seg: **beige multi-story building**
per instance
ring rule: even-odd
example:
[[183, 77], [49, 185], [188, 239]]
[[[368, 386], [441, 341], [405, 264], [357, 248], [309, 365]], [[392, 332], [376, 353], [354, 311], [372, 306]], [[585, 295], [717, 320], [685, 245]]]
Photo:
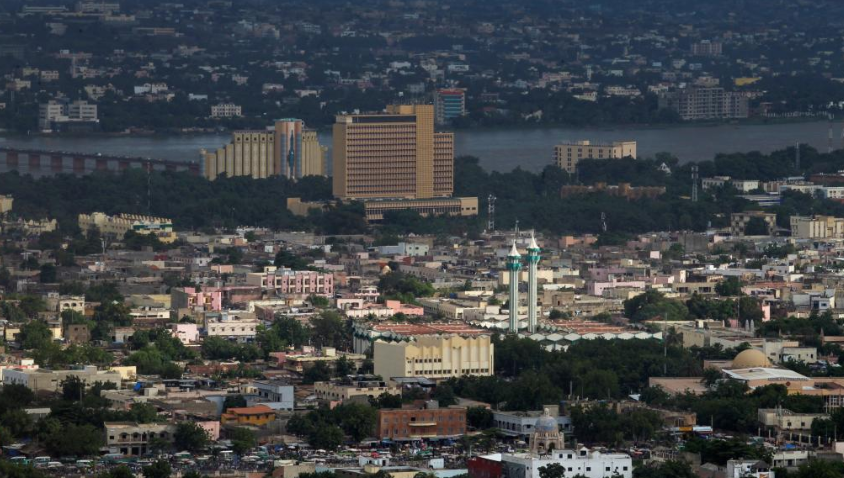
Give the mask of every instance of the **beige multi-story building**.
[[327, 176], [327, 157], [328, 147], [320, 144], [318, 137], [317, 132], [313, 130], [306, 130], [302, 132], [302, 156], [300, 177], [309, 176]]
[[241, 106], [230, 103], [223, 103], [211, 106], [211, 117], [216, 118], [221, 118], [238, 117], [242, 116], [242, 110]]
[[815, 217], [799, 216], [790, 216], [791, 233], [793, 237], [801, 239], [839, 239], [844, 238], [844, 219], [831, 216], [813, 216]]
[[5, 214], [12, 211], [13, 207], [14, 198], [10, 195], [0, 195], [0, 214]]
[[84, 234], [95, 228], [99, 230], [102, 235], [121, 240], [127, 232], [132, 230], [139, 234], [154, 234], [161, 242], [172, 243], [178, 238], [173, 229], [172, 220], [164, 218], [129, 214], [120, 214], [116, 216], [110, 216], [100, 212], [94, 212], [90, 214], [79, 214], [78, 219], [78, 225]]
[[318, 400], [342, 402], [357, 397], [362, 397], [377, 398], [385, 393], [392, 395], [401, 395], [401, 388], [391, 382], [387, 382], [379, 380], [370, 380], [362, 379], [360, 380], [347, 380], [335, 382], [316, 382], [314, 385], [314, 391]]
[[2, 376], [4, 385], [16, 384], [25, 386], [34, 392], [56, 392], [61, 391], [63, 381], [72, 376], [79, 378], [88, 388], [97, 382], [114, 384], [117, 389], [121, 389], [122, 379], [121, 373], [117, 371], [110, 371], [98, 370], [96, 366], [86, 366], [81, 369], [69, 370], [25, 369], [4, 369]]
[[297, 179], [309, 175], [326, 175], [325, 159], [328, 149], [320, 145], [316, 131], [305, 130], [303, 121], [296, 119], [282, 119], [276, 121], [272, 129], [264, 130], [246, 130], [234, 132], [230, 143], [214, 151], [201, 150], [205, 177], [212, 181], [222, 174], [228, 176], [249, 176], [257, 179], [280, 175], [289, 178]]
[[563, 143], [555, 146], [555, 161], [556, 165], [571, 174], [576, 172], [578, 162], [585, 159], [615, 159], [627, 157], [635, 158], [637, 155], [637, 143], [634, 141], [629, 141], [606, 143], [596, 143], [594, 144], [587, 140], [568, 143]]
[[343, 199], [391, 198], [414, 198], [419, 199], [450, 195], [453, 191], [453, 134], [434, 132], [434, 107], [430, 105], [393, 105], [388, 107], [386, 113], [337, 116], [333, 131], [333, 190], [336, 197]]
[[127, 456], [136, 456], [143, 455], [150, 451], [150, 444], [157, 440], [170, 443], [173, 439], [177, 426], [171, 423], [149, 423], [141, 424], [133, 422], [104, 422], [106, 445], [111, 453], [120, 453]]
[[494, 348], [489, 335], [466, 337], [455, 335], [422, 335], [409, 342], [387, 342], [379, 340], [374, 343], [374, 373], [386, 379], [394, 377], [423, 377], [437, 379], [466, 376], [491, 376], [494, 372]]
[[684, 120], [728, 119], [737, 118], [747, 118], [749, 114], [749, 99], [747, 95], [741, 92], [727, 91], [720, 87], [692, 87], [663, 93], [659, 95], [659, 109], [672, 109]]

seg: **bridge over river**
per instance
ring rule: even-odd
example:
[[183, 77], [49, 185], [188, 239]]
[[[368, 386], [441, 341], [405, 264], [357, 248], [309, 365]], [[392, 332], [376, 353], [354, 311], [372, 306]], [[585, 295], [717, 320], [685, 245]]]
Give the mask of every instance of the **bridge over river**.
[[95, 172], [120, 172], [132, 168], [139, 168], [148, 171], [186, 171], [193, 175], [201, 175], [202, 171], [199, 162], [189, 162], [137, 157], [111, 156], [97, 154], [74, 152], [7, 148], [0, 147], [0, 171], [5, 172], [15, 170], [22, 174], [30, 174], [34, 176], [40, 176], [60, 174], [86, 175]]

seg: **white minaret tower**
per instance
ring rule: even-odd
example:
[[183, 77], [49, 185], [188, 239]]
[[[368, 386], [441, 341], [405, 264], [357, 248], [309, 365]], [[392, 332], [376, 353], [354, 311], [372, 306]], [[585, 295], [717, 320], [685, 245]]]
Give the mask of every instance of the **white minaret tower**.
[[537, 325], [537, 266], [540, 259], [540, 249], [536, 242], [532, 232], [530, 244], [528, 248], [527, 262], [528, 266], [528, 329], [531, 334], [536, 333]]
[[521, 268], [521, 257], [518, 251], [514, 239], [511, 250], [507, 257], [507, 268], [509, 272], [509, 333], [518, 333], [518, 308], [519, 290], [518, 286], [519, 278], [519, 272]]

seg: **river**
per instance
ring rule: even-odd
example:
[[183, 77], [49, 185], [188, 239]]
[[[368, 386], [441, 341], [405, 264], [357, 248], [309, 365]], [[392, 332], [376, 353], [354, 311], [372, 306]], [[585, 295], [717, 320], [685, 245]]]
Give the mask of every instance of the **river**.
[[[672, 127], [627, 127], [581, 128], [551, 127], [483, 129], [457, 131], [455, 141], [456, 155], [472, 155], [480, 158], [482, 166], [487, 170], [508, 171], [518, 166], [531, 171], [538, 171], [553, 161], [553, 146], [564, 141], [589, 140], [596, 142], [627, 140], [638, 141], [638, 157], [648, 157], [660, 152], [668, 152], [677, 156], [681, 162], [710, 160], [718, 153], [757, 151], [768, 152], [790, 146], [799, 141], [823, 151], [827, 148], [829, 122], [820, 121], [770, 124], [742, 124], [692, 125]], [[230, 141], [230, 133], [214, 134], [157, 136], [29, 136], [0, 136], [0, 147], [67, 151], [153, 158], [183, 161], [197, 160], [200, 148], [214, 149]], [[841, 124], [835, 124], [833, 144], [835, 148], [842, 148]], [[320, 141], [330, 146], [331, 132], [320, 133]]]

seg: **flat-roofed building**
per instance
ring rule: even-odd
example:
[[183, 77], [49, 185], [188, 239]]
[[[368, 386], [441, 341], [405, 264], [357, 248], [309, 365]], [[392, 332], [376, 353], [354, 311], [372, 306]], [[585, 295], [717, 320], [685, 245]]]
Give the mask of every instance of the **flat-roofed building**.
[[382, 409], [378, 410], [376, 437], [380, 439], [387, 439], [395, 441], [409, 441], [423, 439], [437, 439], [461, 436], [466, 433], [466, 408], [457, 407], [439, 408], [437, 402], [428, 402], [422, 407], [410, 406], [399, 409]]
[[342, 199], [386, 198], [429, 198], [437, 196], [449, 196], [453, 191], [453, 152], [453, 134], [434, 132], [434, 107], [430, 105], [390, 105], [385, 113], [346, 115], [337, 116], [333, 131], [333, 191], [335, 196]]
[[637, 143], [634, 141], [625, 141], [606, 143], [593, 143], [587, 140], [564, 143], [555, 146], [555, 164], [570, 174], [575, 174], [578, 162], [587, 159], [617, 159], [627, 157], [637, 158]]
[[272, 408], [264, 405], [258, 405], [251, 407], [230, 408], [221, 415], [221, 425], [245, 425], [262, 426], [275, 420], [276, 414]]
[[374, 343], [374, 373], [387, 379], [394, 377], [424, 377], [438, 379], [466, 376], [491, 376], [494, 372], [494, 348], [489, 335], [470, 337], [463, 337], [455, 335], [443, 336], [420, 335], [410, 342], [387, 342], [379, 340]]
[[306, 296], [313, 295], [332, 297], [334, 293], [334, 274], [307, 270], [303, 271], [295, 271], [283, 268], [279, 269], [273, 266], [266, 266], [263, 272], [253, 273], [248, 273], [246, 277], [246, 284], [259, 286], [263, 289], [273, 291], [280, 294], [302, 295]]
[[176, 425], [169, 423], [149, 423], [141, 424], [133, 422], [104, 422], [105, 444], [111, 453], [120, 453], [126, 456], [139, 456], [144, 455], [151, 451], [150, 443], [156, 441], [171, 443], [176, 430]]
[[386, 381], [370, 379], [366, 377], [350, 377], [343, 380], [326, 382], [316, 382], [314, 385], [314, 391], [318, 400], [342, 402], [357, 397], [363, 397], [376, 398], [385, 393], [392, 395], [401, 395], [401, 387]]
[[326, 175], [325, 158], [327, 149], [320, 145], [316, 132], [305, 128], [304, 121], [297, 119], [290, 118], [276, 120], [272, 128], [264, 130], [243, 130], [233, 132], [231, 142], [213, 151], [201, 150], [205, 177], [210, 180], [216, 179], [219, 175], [231, 176], [249, 176], [257, 179], [278, 176], [296, 179], [309, 175]]
[[4, 385], [16, 384], [25, 386], [34, 392], [61, 392], [62, 383], [70, 377], [77, 377], [88, 387], [92, 386], [95, 382], [108, 383], [114, 384], [120, 390], [122, 383], [121, 373], [117, 371], [98, 370], [96, 366], [85, 366], [84, 368], [73, 370], [23, 369], [4, 369], [2, 376]]

